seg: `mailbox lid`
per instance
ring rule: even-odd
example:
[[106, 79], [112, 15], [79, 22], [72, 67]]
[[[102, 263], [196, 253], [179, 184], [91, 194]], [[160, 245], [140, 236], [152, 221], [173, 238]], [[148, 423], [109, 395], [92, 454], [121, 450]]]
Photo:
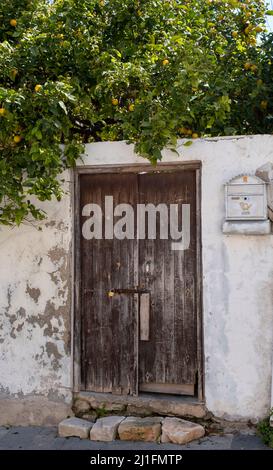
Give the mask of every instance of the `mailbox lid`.
[[264, 195], [265, 193], [265, 185], [263, 184], [236, 184], [232, 185], [227, 185], [227, 194], [230, 195]]

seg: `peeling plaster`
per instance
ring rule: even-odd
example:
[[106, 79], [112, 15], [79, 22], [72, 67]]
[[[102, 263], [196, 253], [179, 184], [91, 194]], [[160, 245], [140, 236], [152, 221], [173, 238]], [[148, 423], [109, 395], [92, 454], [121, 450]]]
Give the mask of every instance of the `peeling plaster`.
[[35, 303], [38, 303], [39, 298], [41, 294], [41, 292], [39, 288], [31, 288], [27, 283], [26, 293], [33, 299]]
[[49, 358], [51, 358], [52, 362], [53, 369], [56, 370], [61, 367], [60, 360], [62, 359], [62, 355], [59, 353], [57, 345], [55, 343], [51, 342], [48, 341], [46, 344], [46, 351], [48, 355]]

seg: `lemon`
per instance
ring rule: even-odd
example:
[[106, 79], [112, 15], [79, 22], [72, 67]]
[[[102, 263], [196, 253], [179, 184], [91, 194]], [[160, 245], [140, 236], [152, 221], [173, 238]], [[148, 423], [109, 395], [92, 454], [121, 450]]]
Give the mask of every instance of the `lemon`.
[[260, 104], [260, 107], [265, 110], [267, 108], [268, 104], [269, 103], [265, 100], [262, 100]]
[[37, 84], [35, 87], [35, 91], [38, 92], [42, 90], [42, 85]]
[[244, 65], [245, 70], [247, 70], [251, 69], [252, 64], [248, 62], [247, 61]]
[[5, 108], [0, 108], [0, 116], [3, 116], [5, 113]]
[[252, 26], [250, 25], [248, 26], [244, 29], [245, 34], [248, 35], [250, 32], [252, 28]]
[[12, 19], [10, 20], [10, 24], [12, 27], [16, 27], [17, 25], [17, 20], [16, 19]]
[[13, 139], [16, 144], [20, 143], [22, 139], [23, 138], [19, 135], [14, 136], [14, 139]]
[[232, 33], [233, 38], [236, 38], [238, 36], [238, 32], [234, 31]]
[[168, 59], [164, 59], [162, 62], [162, 65], [165, 66], [169, 64], [169, 60]]
[[131, 112], [134, 111], [135, 105], [134, 104], [130, 104], [128, 108], [130, 112], [131, 110]]
[[188, 135], [187, 134], [188, 129], [184, 127], [181, 127], [179, 130], [180, 133], [184, 135]]
[[114, 98], [112, 100], [112, 104], [113, 106], [117, 106], [118, 104], [118, 99]]
[[199, 137], [198, 133], [192, 133], [192, 138], [195, 139]]

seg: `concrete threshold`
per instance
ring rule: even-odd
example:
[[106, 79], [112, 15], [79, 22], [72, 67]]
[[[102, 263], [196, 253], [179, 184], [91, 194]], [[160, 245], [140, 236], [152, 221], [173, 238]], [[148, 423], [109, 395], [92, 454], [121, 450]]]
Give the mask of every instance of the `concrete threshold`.
[[81, 413], [81, 409], [85, 411], [88, 403], [91, 411], [103, 410], [106, 412], [122, 413], [128, 415], [146, 416], [154, 414], [166, 416], [172, 416], [188, 418], [203, 418], [208, 414], [204, 403], [199, 401], [195, 397], [181, 396], [173, 396], [160, 394], [142, 393], [138, 396], [120, 395], [115, 395], [108, 393], [87, 392], [86, 391], [74, 393], [74, 410], [76, 415]]

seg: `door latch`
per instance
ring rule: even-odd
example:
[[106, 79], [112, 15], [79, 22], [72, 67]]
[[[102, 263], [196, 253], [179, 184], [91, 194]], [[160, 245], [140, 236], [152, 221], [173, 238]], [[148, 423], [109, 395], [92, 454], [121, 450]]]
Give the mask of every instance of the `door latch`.
[[108, 292], [108, 296], [111, 292], [113, 294], [112, 296], [116, 294], [140, 294], [149, 293], [149, 291], [145, 289], [143, 289], [136, 287], [136, 288], [118, 289], [112, 289]]

